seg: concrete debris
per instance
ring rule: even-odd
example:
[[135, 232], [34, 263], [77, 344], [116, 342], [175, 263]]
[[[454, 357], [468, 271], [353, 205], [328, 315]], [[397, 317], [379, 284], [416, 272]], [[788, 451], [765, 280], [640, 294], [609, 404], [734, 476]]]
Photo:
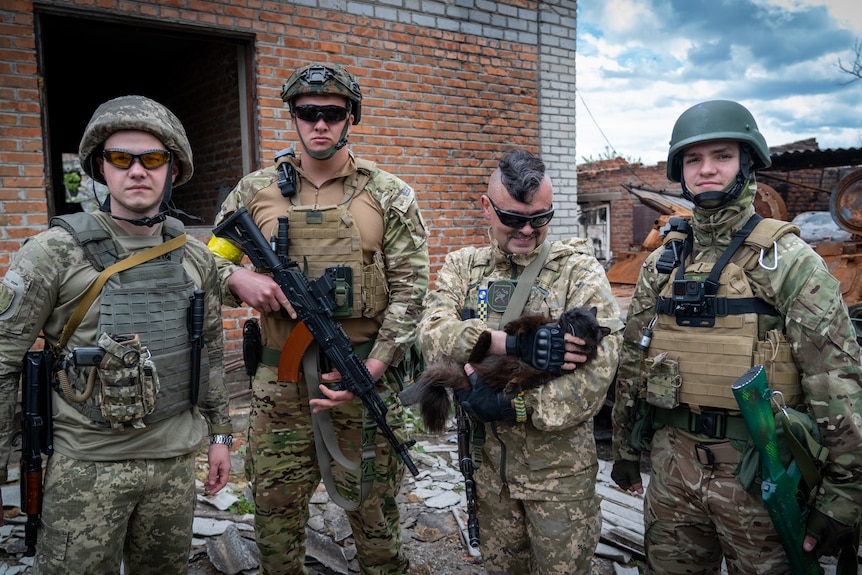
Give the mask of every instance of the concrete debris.
[[251, 534], [251, 540], [242, 535], [236, 524], [230, 524], [222, 534], [216, 537], [209, 538], [206, 543], [207, 554], [214, 567], [226, 575], [237, 575], [247, 570], [256, 569], [259, 565], [259, 552], [255, 543], [253, 530]]

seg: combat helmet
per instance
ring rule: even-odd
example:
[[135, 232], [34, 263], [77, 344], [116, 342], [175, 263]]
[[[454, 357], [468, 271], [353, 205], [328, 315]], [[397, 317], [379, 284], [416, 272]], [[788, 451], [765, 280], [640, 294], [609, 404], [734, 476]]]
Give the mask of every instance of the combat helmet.
[[767, 144], [750, 111], [737, 102], [724, 100], [715, 100], [700, 103], [686, 110], [677, 120], [673, 128], [667, 162], [667, 177], [672, 181], [682, 183], [684, 197], [694, 201], [691, 193], [686, 189], [682, 169], [682, 152], [690, 145], [702, 142], [718, 140], [733, 140], [741, 142], [740, 171], [737, 179], [742, 183], [721, 194], [727, 195], [719, 203], [724, 206], [738, 196], [742, 185], [749, 180], [752, 171], [771, 166], [771, 159]]
[[346, 69], [336, 64], [329, 66], [318, 64], [311, 64], [294, 71], [284, 84], [281, 94], [282, 100], [289, 105], [291, 115], [294, 115], [294, 101], [299, 95], [312, 94], [340, 95], [347, 98], [354, 118], [352, 124], [359, 124], [361, 117], [361, 104], [362, 96], [359, 84]]
[[[171, 183], [171, 178], [167, 178], [159, 214], [154, 218], [144, 218], [140, 220], [127, 220], [137, 225], [151, 226], [163, 220], [166, 214], [171, 211], [170, 204], [172, 187], [182, 185], [190, 180], [194, 171], [192, 150], [184, 128], [179, 119], [163, 105], [144, 96], [132, 95], [115, 98], [104, 103], [97, 108], [86, 127], [79, 146], [79, 161], [85, 172], [94, 180], [106, 184], [95, 159], [100, 156], [107, 138], [116, 132], [124, 130], [135, 130], [151, 133], [161, 141], [166, 148], [172, 152], [168, 170], [172, 169], [175, 160], [179, 166], [179, 172], [175, 182]], [[110, 212], [110, 195], [101, 206], [102, 211]]]
[[[353, 116], [352, 124], [358, 124], [361, 117], [361, 105], [362, 95], [358, 82], [342, 67], [338, 65], [325, 66], [320, 64], [311, 64], [298, 69], [288, 78], [283, 87], [281, 95], [283, 101], [288, 104], [291, 116], [295, 119], [295, 101], [298, 96], [305, 95], [338, 95], [346, 98], [348, 110]], [[300, 133], [299, 138], [306, 153], [317, 160], [325, 160], [334, 156], [337, 151], [346, 146], [350, 126], [345, 122], [337, 143], [321, 151], [309, 149]]]

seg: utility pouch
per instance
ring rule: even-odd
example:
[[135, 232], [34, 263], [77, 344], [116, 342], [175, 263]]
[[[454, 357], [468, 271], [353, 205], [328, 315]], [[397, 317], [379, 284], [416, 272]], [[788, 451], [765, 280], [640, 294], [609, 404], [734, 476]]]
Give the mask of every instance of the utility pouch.
[[644, 359], [644, 376], [646, 380], [646, 402], [653, 406], [664, 409], [672, 409], [679, 406], [679, 391], [682, 381], [679, 372], [679, 365], [678, 361], [667, 358], [667, 352], [662, 352], [655, 356]]
[[325, 269], [325, 273], [329, 275], [334, 284], [333, 295], [335, 302], [335, 306], [333, 310], [333, 317], [351, 317], [354, 309], [353, 305], [354, 299], [353, 272], [351, 267], [344, 265], [330, 266]]
[[258, 318], [248, 318], [243, 325], [243, 357], [245, 372], [251, 379], [255, 375], [262, 356], [261, 337], [261, 333]]
[[146, 427], [142, 419], [154, 411], [158, 392], [160, 387], [155, 365], [150, 359], [149, 350], [140, 343], [140, 337], [136, 334], [114, 335], [103, 333], [98, 342], [99, 346], [104, 349], [106, 353], [98, 368], [101, 396], [100, 409], [105, 420], [115, 429], [121, 430], [126, 423], [136, 428]]
[[790, 344], [779, 329], [767, 331], [764, 340], [756, 342], [753, 357], [753, 365], [762, 364], [766, 372], [769, 388], [773, 391], [781, 392], [785, 404], [790, 407], [796, 407], [805, 401], [800, 382], [799, 370], [794, 360]]
[[655, 406], [652, 405], [641, 399], [636, 402], [635, 408], [633, 414], [633, 418], [629, 441], [632, 447], [636, 450], [650, 452], [653, 437], [656, 430], [655, 417]]

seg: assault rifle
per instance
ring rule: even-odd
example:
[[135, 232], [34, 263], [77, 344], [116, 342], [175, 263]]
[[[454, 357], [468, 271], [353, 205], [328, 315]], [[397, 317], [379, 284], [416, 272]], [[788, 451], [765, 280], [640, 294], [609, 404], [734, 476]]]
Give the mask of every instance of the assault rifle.
[[53, 453], [52, 435], [50, 374], [54, 361], [54, 355], [47, 351], [40, 350], [26, 352], [22, 372], [22, 403], [21, 418], [22, 446], [20, 484], [22, 511], [28, 515], [25, 527], [25, 556], [31, 557], [35, 555], [38, 528], [41, 523], [42, 495], [42, 452], [49, 456]]
[[479, 525], [477, 515], [477, 506], [475, 498], [474, 464], [471, 456], [470, 439], [471, 424], [465, 409], [461, 406], [459, 402], [455, 402], [455, 412], [457, 428], [458, 453], [460, 470], [464, 477], [465, 483], [465, 493], [467, 516], [468, 544], [474, 548], [479, 548]]
[[762, 465], [762, 497], [776, 531], [787, 555], [788, 562], [796, 575], [820, 575], [824, 573], [814, 554], [804, 552], [802, 546], [805, 535], [806, 521], [809, 510], [797, 497], [801, 473], [794, 461], [785, 469], [780, 457], [771, 399], [773, 393], [768, 389], [764, 366], [755, 364], [732, 385], [732, 389], [753, 442], [761, 457]]
[[335, 389], [344, 389], [359, 397], [375, 420], [377, 425], [413, 475], [418, 475], [418, 470], [409, 455], [408, 450], [416, 441], [400, 443], [385, 419], [387, 408], [375, 389], [375, 381], [363, 361], [355, 352], [341, 325], [334, 321], [332, 316], [335, 305], [333, 294], [335, 285], [329, 274], [324, 274], [309, 283], [294, 261], [282, 262], [265, 239], [244, 205], [213, 229], [213, 234], [230, 240], [240, 245], [253, 264], [258, 268], [268, 271], [287, 297], [297, 314], [332, 364], [341, 373], [342, 381]]

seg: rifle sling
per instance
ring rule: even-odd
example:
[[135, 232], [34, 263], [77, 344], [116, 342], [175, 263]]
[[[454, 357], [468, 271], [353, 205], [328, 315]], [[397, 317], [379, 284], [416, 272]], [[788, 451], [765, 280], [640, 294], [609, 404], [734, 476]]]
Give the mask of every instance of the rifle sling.
[[500, 322], [500, 326], [504, 326], [511, 321], [521, 316], [529, 296], [531, 289], [543, 266], [551, 247], [550, 242], [546, 241], [542, 244], [540, 252], [535, 259], [526, 266], [522, 274], [518, 279], [516, 286], [509, 303]]
[[[368, 496], [373, 485], [375, 449], [373, 438], [376, 433], [376, 424], [372, 423], [371, 442], [367, 441], [367, 418], [363, 416], [362, 451], [360, 462], [354, 462], [347, 458], [341, 450], [333, 429], [329, 411], [325, 410], [311, 414], [314, 441], [321, 476], [330, 499], [338, 506], [349, 511], [356, 510]], [[302, 357], [302, 364], [309, 397], [317, 397], [319, 393], [320, 376], [319, 367], [319, 345], [315, 342], [311, 342]], [[343, 497], [338, 490], [332, 471], [332, 460], [350, 472], [361, 471], [361, 484], [359, 498], [356, 502]]]
[[66, 344], [106, 282], [113, 274], [121, 272], [140, 264], [158, 257], [183, 246], [186, 242], [186, 234], [184, 233], [168, 241], [123, 259], [103, 270], [86, 292], [70, 318], [65, 325], [58, 344], [61, 348]]

